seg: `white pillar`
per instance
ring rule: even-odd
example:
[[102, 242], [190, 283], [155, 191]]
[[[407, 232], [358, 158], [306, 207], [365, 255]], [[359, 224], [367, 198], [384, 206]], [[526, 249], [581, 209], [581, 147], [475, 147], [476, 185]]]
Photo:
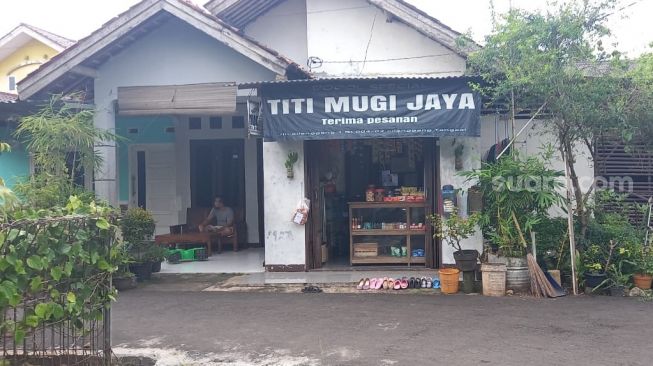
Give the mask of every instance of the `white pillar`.
[[[113, 141], [100, 143], [96, 146], [96, 150], [102, 159], [102, 165], [95, 171], [94, 178], [95, 191], [98, 198], [105, 200], [114, 206], [118, 206], [117, 185], [117, 154], [116, 143]], [[115, 111], [114, 107], [115, 103], [112, 99], [105, 101], [97, 101], [96, 110], [94, 117], [94, 125], [98, 128], [106, 130], [115, 133]]]
[[[273, 266], [279, 266], [282, 270], [284, 266], [304, 266], [306, 263], [305, 226], [291, 222], [292, 215], [299, 200], [304, 197], [304, 151], [302, 142], [263, 142], [264, 181], [264, 209], [265, 261], [266, 267]], [[294, 166], [294, 178], [289, 180], [284, 163], [290, 151], [299, 153], [299, 160]]]

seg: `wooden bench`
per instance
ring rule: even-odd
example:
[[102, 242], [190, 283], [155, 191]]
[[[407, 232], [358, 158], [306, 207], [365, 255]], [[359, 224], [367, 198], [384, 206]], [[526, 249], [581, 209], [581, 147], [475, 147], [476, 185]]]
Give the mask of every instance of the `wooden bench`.
[[232, 245], [234, 251], [238, 251], [238, 225], [234, 222], [233, 230], [233, 234], [225, 236], [212, 232], [199, 232], [199, 226], [208, 215], [211, 208], [187, 208], [187, 224], [170, 226], [170, 234], [157, 235], [155, 238], [155, 243], [161, 245], [196, 244], [201, 244], [206, 246], [207, 255], [212, 256], [212, 245], [217, 242], [218, 248], [218, 253], [221, 253], [223, 244], [228, 244]]

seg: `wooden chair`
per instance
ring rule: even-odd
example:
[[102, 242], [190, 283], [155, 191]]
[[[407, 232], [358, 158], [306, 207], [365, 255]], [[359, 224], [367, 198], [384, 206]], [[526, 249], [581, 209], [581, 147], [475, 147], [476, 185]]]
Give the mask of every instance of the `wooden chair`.
[[[244, 219], [242, 210], [235, 208], [234, 212], [233, 233], [231, 235], [223, 236], [219, 236], [218, 241], [218, 253], [222, 253], [222, 248], [225, 243], [232, 246], [234, 252], [238, 252], [240, 244], [240, 240], [247, 237], [246, 234], [246, 224]], [[242, 235], [239, 239], [239, 232]]]

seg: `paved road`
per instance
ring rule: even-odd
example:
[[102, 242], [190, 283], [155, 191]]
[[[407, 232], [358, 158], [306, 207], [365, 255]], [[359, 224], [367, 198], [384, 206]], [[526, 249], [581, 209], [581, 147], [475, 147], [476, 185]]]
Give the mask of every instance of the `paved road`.
[[582, 297], [547, 300], [513, 297], [501, 299], [467, 295], [442, 296], [375, 294], [306, 294], [187, 292], [144, 289], [122, 293], [113, 311], [113, 341], [119, 354], [155, 354], [163, 364], [248, 365], [489, 365], [651, 365], [653, 361], [653, 302], [643, 302], [632, 298]]

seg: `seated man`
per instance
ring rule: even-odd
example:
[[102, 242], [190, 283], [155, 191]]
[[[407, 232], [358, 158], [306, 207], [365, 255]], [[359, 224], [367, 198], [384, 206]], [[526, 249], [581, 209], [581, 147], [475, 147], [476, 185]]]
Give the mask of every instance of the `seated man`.
[[233, 234], [233, 229], [234, 213], [232, 209], [225, 206], [221, 197], [216, 197], [214, 200], [214, 205], [206, 219], [199, 225], [200, 232], [215, 232], [223, 236], [227, 236]]

